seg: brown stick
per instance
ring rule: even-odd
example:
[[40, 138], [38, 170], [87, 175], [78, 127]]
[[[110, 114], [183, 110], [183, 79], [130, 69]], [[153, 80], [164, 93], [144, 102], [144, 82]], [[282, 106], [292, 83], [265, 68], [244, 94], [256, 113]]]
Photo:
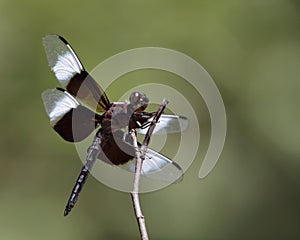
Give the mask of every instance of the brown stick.
[[141, 172], [142, 165], [142, 161], [140, 149], [138, 148], [137, 141], [136, 131], [132, 129], [131, 134], [131, 136], [133, 140], [133, 144], [135, 148], [136, 156], [136, 163], [134, 181], [133, 185], [133, 189], [131, 193], [131, 196], [135, 213], [136, 218], [137, 220], [141, 238], [143, 240], [149, 240], [148, 235], [145, 223], [145, 219], [142, 213], [141, 207], [140, 204], [138, 192], [139, 190], [139, 184]]
[[142, 145], [140, 149], [139, 148], [137, 142], [137, 135], [135, 129], [131, 130], [130, 134], [133, 140], [133, 144], [135, 149], [136, 157], [136, 163], [134, 181], [133, 185], [133, 189], [131, 193], [131, 196], [136, 217], [138, 224], [139, 229], [141, 238], [143, 240], [147, 240], [149, 239], [145, 223], [145, 218], [142, 212], [139, 199], [139, 185], [143, 160], [145, 159], [145, 154], [153, 132], [154, 128], [160, 117], [168, 102], [165, 98], [159, 108], [155, 114], [152, 121], [146, 134]]

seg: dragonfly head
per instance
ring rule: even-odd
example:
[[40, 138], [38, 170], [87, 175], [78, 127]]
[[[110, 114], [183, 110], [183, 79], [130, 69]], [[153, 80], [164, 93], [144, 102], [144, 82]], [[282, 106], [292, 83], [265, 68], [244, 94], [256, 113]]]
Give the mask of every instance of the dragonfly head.
[[130, 96], [129, 101], [130, 99], [130, 103], [135, 110], [140, 112], [145, 110], [147, 108], [149, 101], [149, 100], [146, 95], [138, 92], [133, 92]]

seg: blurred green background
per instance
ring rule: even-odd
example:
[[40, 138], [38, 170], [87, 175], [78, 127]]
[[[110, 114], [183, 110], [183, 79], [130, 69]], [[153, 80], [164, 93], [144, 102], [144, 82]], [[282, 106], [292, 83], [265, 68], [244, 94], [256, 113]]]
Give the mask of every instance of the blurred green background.
[[[76, 207], [67, 218], [63, 217], [63, 208], [81, 165], [73, 145], [65, 142], [50, 128], [40, 96], [44, 89], [58, 85], [48, 67], [40, 38], [47, 34], [56, 32], [69, 40], [88, 70], [93, 69], [97, 64], [118, 52], [138, 47], [151, 46], [166, 47], [185, 53], [203, 65], [215, 81], [222, 95], [227, 112], [228, 130], [225, 147], [217, 165], [209, 176], [203, 180], [198, 180], [197, 175], [208, 145], [210, 124], [206, 108], [200, 97], [193, 94], [189, 96], [199, 115], [202, 137], [198, 155], [182, 182], [159, 191], [141, 195], [141, 202], [151, 239], [300, 239], [299, 175], [300, 161], [299, 103], [300, 47], [300, 3], [295, 0], [255, 1], [236, 0], [220, 1], [60, 1], [16, 1], [0, 0], [0, 97], [1, 115], [0, 162], [1, 166], [0, 183], [0, 239], [138, 239], [139, 235], [129, 195], [109, 188], [90, 177]], [[114, 100], [113, 93], [109, 97]]]

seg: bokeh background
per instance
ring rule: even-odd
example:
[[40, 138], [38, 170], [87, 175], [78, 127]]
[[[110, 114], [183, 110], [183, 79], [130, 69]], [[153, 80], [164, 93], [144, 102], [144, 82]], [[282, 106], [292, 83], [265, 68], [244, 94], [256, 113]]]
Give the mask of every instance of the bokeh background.
[[[181, 183], [156, 192], [141, 195], [141, 201], [149, 233], [151, 239], [299, 239], [300, 235], [300, 190], [299, 170], [300, 166], [299, 102], [300, 50], [300, 3], [295, 0], [279, 0], [175, 1], [32, 1], [16, 1], [0, 0], [0, 105], [1, 109], [0, 166], [0, 239], [74, 239], [138, 239], [139, 235], [129, 195], [109, 188], [90, 177], [76, 207], [67, 218], [63, 217], [63, 207], [81, 166], [77, 153], [73, 145], [65, 142], [50, 128], [40, 96], [42, 90], [58, 85], [48, 67], [40, 38], [52, 32], [64, 36], [71, 42], [87, 69], [93, 69], [97, 64], [118, 52], [138, 47], [153, 46], [170, 48], [185, 53], [203, 65], [214, 79], [222, 95], [227, 112], [228, 132], [224, 149], [217, 166], [204, 181], [197, 178], [198, 172], [209, 143], [210, 123], [208, 114], [202, 99], [191, 90], [188, 96], [198, 114], [202, 136], [198, 155]], [[144, 81], [173, 78], [170, 74], [147, 71], [140, 73], [132, 73], [132, 78]], [[187, 86], [181, 78], [177, 80], [183, 92]], [[114, 94], [120, 94], [117, 88], [108, 95], [114, 102]]]

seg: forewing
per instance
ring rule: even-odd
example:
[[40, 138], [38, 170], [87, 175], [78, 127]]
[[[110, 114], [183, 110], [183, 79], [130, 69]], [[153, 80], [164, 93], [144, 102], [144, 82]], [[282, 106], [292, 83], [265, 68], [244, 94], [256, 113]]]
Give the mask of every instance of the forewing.
[[45, 50], [48, 62], [51, 69], [62, 86], [64, 88], [81, 102], [99, 113], [104, 111], [110, 104], [110, 103], [106, 95], [102, 89], [97, 83], [85, 70], [83, 66], [68, 42], [60, 36], [56, 35], [48, 35], [43, 38], [43, 43]]
[[[177, 133], [182, 132], [186, 130], [188, 126], [188, 120], [187, 118], [183, 116], [171, 115], [164, 115], [164, 114], [159, 118], [159, 122], [156, 125], [154, 129], [153, 134], [162, 134]], [[141, 128], [137, 129], [138, 133], [145, 134], [146, 134], [149, 127], [145, 127], [147, 128]], [[148, 122], [151, 122], [153, 119], [153, 117], [152, 117], [148, 119]]]

